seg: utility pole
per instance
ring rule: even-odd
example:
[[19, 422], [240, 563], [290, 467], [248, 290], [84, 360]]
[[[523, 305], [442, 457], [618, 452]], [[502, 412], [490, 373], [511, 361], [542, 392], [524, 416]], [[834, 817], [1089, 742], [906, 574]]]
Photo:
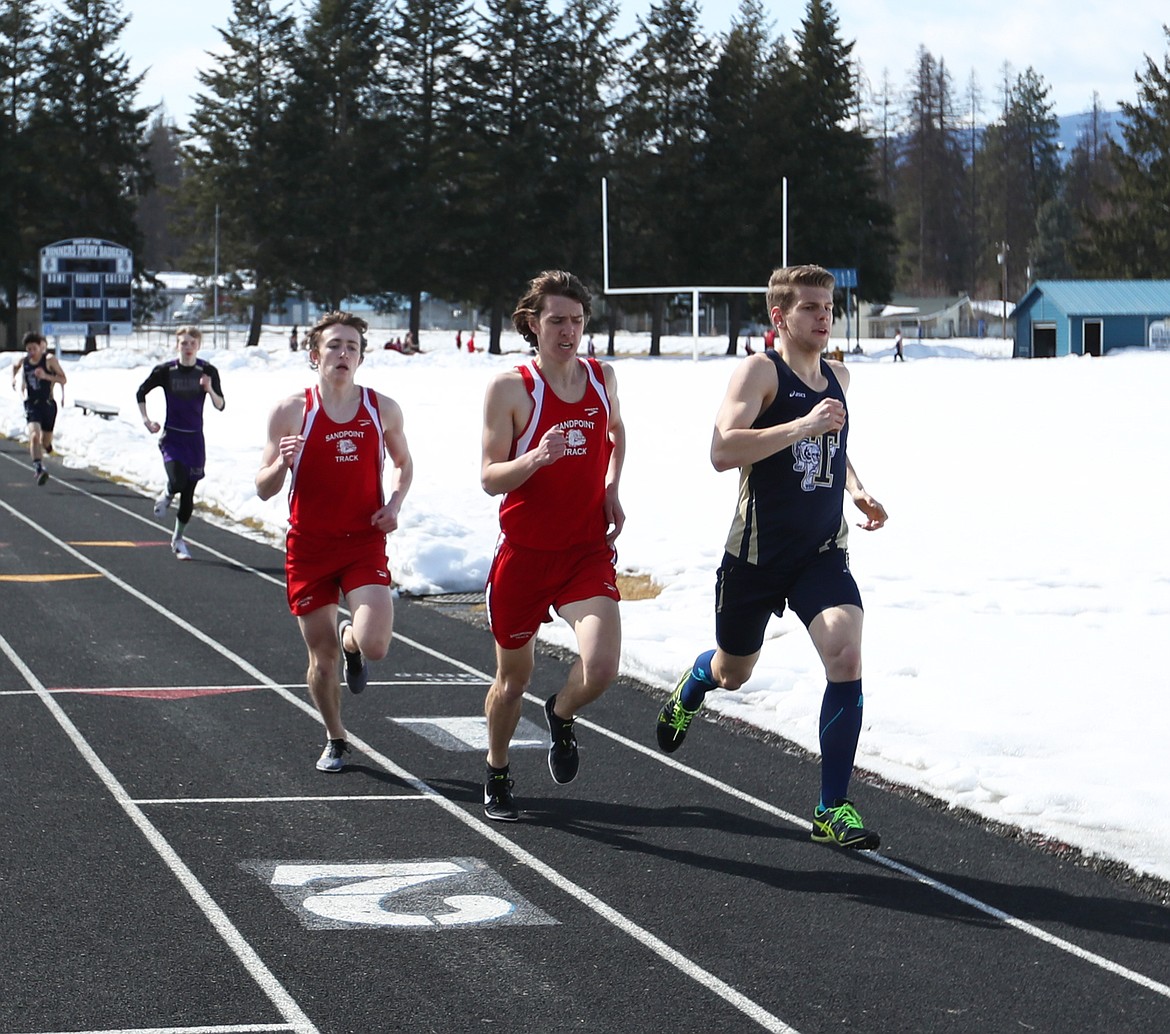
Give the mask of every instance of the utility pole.
[[1002, 268], [1002, 303], [1003, 309], [1002, 332], [1003, 341], [1007, 339], [1007, 284], [1008, 276], [1007, 257], [1010, 247], [1006, 241], [999, 242], [1000, 250], [997, 255], [997, 260]]

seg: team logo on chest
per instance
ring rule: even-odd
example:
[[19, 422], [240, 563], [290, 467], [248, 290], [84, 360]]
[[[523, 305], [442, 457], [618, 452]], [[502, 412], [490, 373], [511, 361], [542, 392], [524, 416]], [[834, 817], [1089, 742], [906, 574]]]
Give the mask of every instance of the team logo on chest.
[[355, 462], [359, 460], [358, 452], [360, 440], [365, 436], [362, 431], [342, 430], [326, 435], [326, 441], [331, 441], [335, 445], [336, 451], [335, 462]]
[[831, 487], [833, 483], [831, 464], [838, 448], [838, 437], [834, 432], [817, 438], [804, 438], [793, 444], [792, 451], [794, 459], [793, 470], [801, 474], [801, 489], [806, 492], [813, 492], [819, 487]]

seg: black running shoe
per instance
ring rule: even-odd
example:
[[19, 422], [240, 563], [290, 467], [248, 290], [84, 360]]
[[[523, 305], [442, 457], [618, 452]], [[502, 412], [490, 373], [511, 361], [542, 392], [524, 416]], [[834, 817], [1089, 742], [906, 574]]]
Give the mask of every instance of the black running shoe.
[[38, 486], [43, 486], [49, 478], [49, 473], [47, 469], [42, 466], [38, 466], [35, 470], [35, 481]]
[[484, 790], [484, 813], [490, 819], [503, 822], [516, 822], [520, 816], [512, 791], [514, 783], [509, 776], [509, 769], [496, 770], [489, 768]]
[[360, 694], [366, 687], [368, 679], [368, 669], [366, 661], [360, 651], [350, 652], [344, 648], [344, 632], [347, 627], [352, 627], [352, 623], [347, 620], [342, 622], [339, 629], [339, 636], [343, 651], [346, 683], [352, 694]]
[[823, 809], [818, 806], [814, 811], [811, 838], [815, 842], [830, 843], [842, 848], [858, 850], [872, 850], [880, 846], [880, 837], [875, 831], [866, 829], [852, 802], [844, 798], [838, 798], [830, 807]]
[[576, 776], [579, 768], [579, 753], [574, 731], [575, 716], [566, 720], [556, 715], [554, 710], [556, 694], [547, 700], [544, 708], [552, 742], [548, 754], [548, 766], [554, 781], [560, 784], [570, 783]]
[[693, 710], [686, 709], [681, 702], [682, 688], [691, 673], [689, 668], [682, 676], [675, 690], [661, 708], [656, 721], [656, 735], [658, 746], [663, 752], [672, 753], [682, 745], [691, 722], [701, 708], [701, 704]]

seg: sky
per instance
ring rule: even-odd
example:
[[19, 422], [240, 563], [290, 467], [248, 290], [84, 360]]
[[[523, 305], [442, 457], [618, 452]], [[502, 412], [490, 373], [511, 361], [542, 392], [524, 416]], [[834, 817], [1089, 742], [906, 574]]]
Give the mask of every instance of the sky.
[[[995, 110], [1005, 61], [1011, 65], [1010, 79], [1032, 66], [1051, 87], [1049, 98], [1058, 117], [1089, 111], [1095, 91], [1104, 110], [1116, 110], [1119, 100], [1136, 101], [1135, 71], [1144, 70], [1146, 54], [1162, 65], [1168, 48], [1162, 25], [1170, 20], [1163, 0], [1129, 0], [1122, 17], [1107, 15], [1101, 5], [1083, 0], [985, 0], [974, 7], [923, 0], [837, 0], [833, 3], [844, 39], [856, 41], [855, 51], [874, 90], [879, 89], [886, 74], [896, 91], [908, 82], [920, 45], [946, 64], [952, 75], [957, 95], [965, 93], [972, 70], [977, 76], [989, 118]], [[133, 74], [146, 73], [141, 100], [145, 104], [162, 103], [181, 126], [186, 124], [197, 87], [195, 69], [207, 66], [206, 52], [221, 46], [216, 27], [226, 26], [232, 9], [231, 0], [122, 0], [122, 10], [132, 19], [121, 40]], [[769, 0], [764, 5], [774, 22], [774, 32], [791, 39], [805, 12], [807, 0]], [[738, 0], [699, 0], [703, 28], [713, 36], [727, 31], [739, 7]], [[623, 0], [619, 31], [629, 33], [650, 10], [650, 0]], [[301, 0], [294, 0], [293, 11], [302, 11]]]
[[[869, 773], [1170, 880], [1170, 825], [1150, 818], [1170, 813], [1165, 757], [1170, 691], [1157, 648], [1170, 627], [1170, 552], [1164, 548], [1167, 496], [1155, 472], [1170, 448], [1164, 401], [1170, 394], [1170, 353], [1127, 352], [1096, 359], [1013, 360], [997, 357], [1003, 343], [997, 339], [932, 346], [908, 340], [903, 364], [878, 342], [862, 341], [868, 355], [851, 358], [849, 455], [863, 483], [890, 513], [886, 528], [850, 535], [850, 559], [866, 608], [863, 654], [865, 713], [857, 763]], [[690, 338], [666, 339], [667, 356], [655, 359], [623, 354], [646, 346], [646, 339], [619, 335], [615, 366], [629, 446], [620, 495], [628, 522], [618, 542], [620, 571], [651, 576], [662, 592], [654, 599], [622, 601], [623, 671], [668, 693], [698, 653], [713, 646], [713, 585], [738, 490], [735, 472], [716, 473], [707, 461], [713, 418], [737, 359], [722, 356], [723, 340], [702, 339], [703, 359], [692, 359]], [[480, 591], [496, 541], [498, 503], [478, 485], [482, 399], [490, 375], [521, 360], [519, 337], [506, 335], [504, 357], [458, 351], [447, 332], [424, 332], [419, 357], [371, 350], [357, 379], [399, 400], [417, 474], [388, 547], [395, 580], [407, 592]], [[196, 502], [280, 534], [288, 515], [284, 495], [261, 503], [253, 487], [271, 404], [313, 382], [304, 354], [287, 351], [285, 331], [273, 329], [256, 349], [243, 349], [241, 332], [202, 353], [221, 370], [226, 411], [206, 410], [207, 472]], [[134, 394], [153, 364], [174, 354], [159, 332], [65, 361], [68, 403], [59, 418], [53, 467], [97, 467], [141, 489], [144, 518], [163, 485], [158, 445], [139, 420]], [[773, 618], [755, 675], [739, 693], [712, 692], [706, 704], [815, 751], [824, 672], [799, 621]], [[20, 438], [25, 423], [17, 394], [0, 390], [0, 434]], [[76, 399], [95, 399], [120, 407], [114, 421], [81, 414]], [[572, 648], [572, 634], [559, 620], [542, 631], [544, 641]], [[857, 780], [851, 789], [862, 815], [876, 792]], [[645, 742], [652, 745], [657, 702], [647, 698]], [[899, 852], [899, 830], [879, 827], [885, 850]], [[393, 652], [372, 670], [372, 679], [393, 677]], [[187, 533], [198, 563], [202, 510]], [[161, 420], [165, 402], [158, 391], [147, 399], [151, 415]], [[699, 720], [688, 736], [705, 735]]]

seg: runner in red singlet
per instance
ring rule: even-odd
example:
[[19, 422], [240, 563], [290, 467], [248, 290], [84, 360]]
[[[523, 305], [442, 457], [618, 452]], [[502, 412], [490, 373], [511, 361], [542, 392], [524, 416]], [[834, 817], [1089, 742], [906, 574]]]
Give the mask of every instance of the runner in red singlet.
[[[316, 767], [325, 772], [341, 771], [349, 747], [341, 718], [339, 664], [344, 653], [346, 682], [353, 693], [361, 692], [367, 680], [366, 660], [379, 660], [387, 654], [393, 631], [393, 605], [385, 536], [397, 528], [399, 509], [412, 481], [413, 463], [404, 433], [402, 412], [396, 401], [355, 383], [354, 376], [364, 357], [366, 322], [353, 314], [333, 312], [323, 317], [308, 333], [306, 342], [310, 363], [318, 373], [318, 385], [280, 401], [269, 417], [268, 436], [256, 481], [257, 495], [266, 500], [281, 490], [291, 469], [289, 529], [286, 544], [286, 578], [289, 606], [297, 620], [308, 651], [307, 688], [325, 723], [328, 740]], [[389, 455], [392, 465], [389, 500], [384, 498], [382, 483], [384, 455]], [[336, 622], [342, 592], [352, 613], [352, 621]]]
[[534, 667], [536, 632], [554, 609], [575, 631], [579, 656], [563, 688], [547, 700], [544, 709], [552, 740], [547, 762], [554, 781], [565, 784], [576, 776], [579, 760], [573, 724], [576, 712], [601, 695], [617, 674], [621, 641], [614, 545], [625, 519], [617, 494], [625, 450], [625, 436], [618, 405], [616, 377], [611, 366], [576, 356], [590, 313], [590, 293], [576, 276], [560, 271], [547, 271], [533, 279], [513, 315], [513, 325], [537, 353], [529, 363], [497, 375], [488, 387], [485, 402], [481, 480], [489, 495], [504, 495], [500, 510], [501, 534], [487, 583], [488, 616], [496, 643], [497, 671], [485, 703], [489, 746], [484, 801], [485, 815], [500, 822], [518, 819], [507, 755]]

